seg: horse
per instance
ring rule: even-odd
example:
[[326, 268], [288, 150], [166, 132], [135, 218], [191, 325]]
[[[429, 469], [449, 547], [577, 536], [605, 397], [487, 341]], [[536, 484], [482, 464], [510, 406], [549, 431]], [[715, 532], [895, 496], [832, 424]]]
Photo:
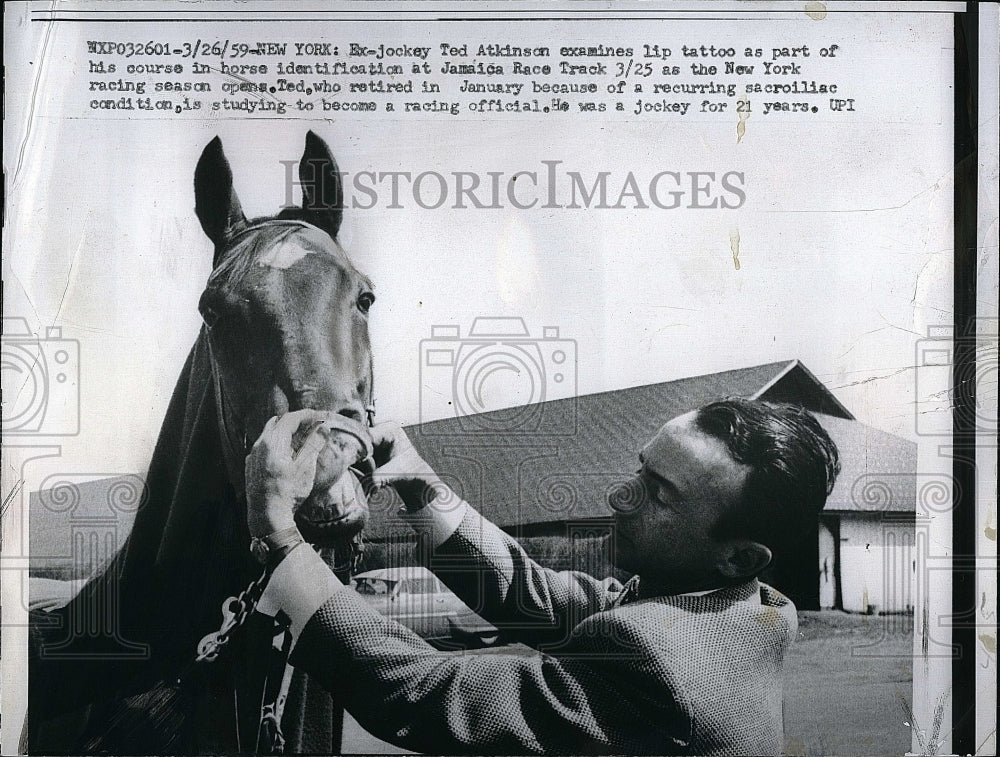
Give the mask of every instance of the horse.
[[[370, 450], [366, 427], [373, 422], [373, 368], [367, 318], [374, 299], [372, 282], [355, 268], [337, 240], [343, 214], [343, 189], [337, 165], [326, 143], [310, 130], [298, 169], [303, 202], [269, 217], [246, 219], [233, 185], [233, 175], [218, 136], [205, 147], [194, 171], [195, 213], [214, 248], [212, 270], [198, 304], [204, 322], [174, 390], [147, 474], [147, 496], [126, 542], [109, 566], [56, 614], [55, 625], [33, 627], [34, 650], [29, 665], [28, 745], [31, 752], [171, 753], [268, 751], [273, 746], [261, 742], [261, 700], [273, 687], [274, 672], [263, 662], [272, 656], [272, 621], [254, 613], [211, 664], [194, 662], [199, 639], [219, 627], [221, 605], [247, 587], [262, 571], [247, 547], [244, 459], [270, 416], [305, 408], [327, 411], [334, 421], [322, 429], [328, 444], [320, 454], [314, 490], [294, 515], [301, 532], [342, 579], [347, 577], [359, 553], [360, 536], [368, 514], [364, 491], [344, 465], [362, 465]], [[339, 752], [342, 707], [301, 674], [286, 669], [284, 723], [287, 751]]]

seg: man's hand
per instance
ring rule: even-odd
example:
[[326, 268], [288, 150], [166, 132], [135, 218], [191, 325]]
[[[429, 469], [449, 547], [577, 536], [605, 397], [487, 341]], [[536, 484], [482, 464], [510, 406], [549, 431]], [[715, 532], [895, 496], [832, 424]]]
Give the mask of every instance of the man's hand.
[[390, 484], [394, 487], [409, 510], [418, 510], [447, 489], [427, 462], [422, 459], [399, 424], [391, 421], [375, 425], [371, 430], [374, 450], [373, 455], [376, 468], [371, 479], [377, 488]]
[[[318, 454], [325, 444], [325, 438], [318, 433], [319, 422], [326, 418], [326, 413], [313, 410], [300, 410], [271, 418], [246, 459], [245, 471], [248, 511], [248, 524], [251, 536], [263, 536], [294, 525], [294, 509], [309, 496], [313, 488]], [[292, 438], [302, 425], [313, 426], [297, 451], [293, 449]]]

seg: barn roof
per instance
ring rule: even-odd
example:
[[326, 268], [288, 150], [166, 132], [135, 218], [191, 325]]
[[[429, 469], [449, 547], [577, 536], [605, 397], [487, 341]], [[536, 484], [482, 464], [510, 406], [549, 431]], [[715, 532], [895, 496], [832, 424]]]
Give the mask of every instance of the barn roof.
[[842, 469], [832, 493], [828, 498], [825, 512], [916, 512], [916, 476], [917, 444], [860, 423], [817, 413], [819, 420], [837, 445], [841, 460]]
[[[734, 395], [797, 403], [830, 419], [839, 434], [856, 424], [851, 414], [800, 362], [792, 360], [554, 401], [536, 405], [414, 425], [406, 429], [421, 454], [453, 489], [501, 527], [607, 517], [610, 513], [605, 503], [608, 491], [622, 480], [622, 474], [636, 468], [638, 450], [666, 420], [722, 397]], [[374, 505], [369, 534], [373, 539], [410, 531], [396, 516], [397, 503], [386, 496]], [[864, 435], [849, 435], [852, 444]]]

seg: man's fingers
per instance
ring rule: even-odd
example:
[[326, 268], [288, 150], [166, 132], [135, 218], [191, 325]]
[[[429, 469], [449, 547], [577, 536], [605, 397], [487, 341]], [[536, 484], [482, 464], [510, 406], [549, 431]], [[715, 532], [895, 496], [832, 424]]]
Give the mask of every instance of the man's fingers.
[[255, 446], [272, 431], [280, 416], [272, 416], [265, 424], [260, 434], [254, 442], [254, 446]]
[[322, 427], [322, 423], [315, 423], [302, 443], [298, 451], [293, 454], [293, 459], [305, 461], [309, 460], [310, 458], [315, 459], [326, 444], [326, 437], [319, 432]]
[[302, 424], [325, 418], [327, 414], [317, 410], [305, 409], [279, 415], [268, 434], [263, 434], [260, 438], [265, 438], [270, 449], [276, 449], [287, 450], [289, 455], [293, 454], [292, 439]]
[[401, 451], [401, 447], [409, 446], [405, 434], [400, 424], [392, 420], [374, 425], [370, 430], [373, 447], [373, 458], [376, 466], [384, 465]]
[[376, 446], [390, 443], [395, 440], [397, 432], [401, 429], [401, 425], [394, 421], [386, 421], [374, 425], [369, 430], [373, 442]]
[[325, 417], [325, 413], [311, 409], [303, 409], [295, 411], [288, 412], [278, 417], [278, 419], [273, 429], [273, 434], [279, 436], [283, 439], [286, 438], [290, 441], [291, 437], [303, 423], [307, 423]]
[[413, 451], [407, 451], [402, 454], [394, 457], [382, 465], [376, 468], [371, 477], [373, 482], [379, 487], [399, 481], [418, 478], [427, 474], [427, 464]]
[[393, 443], [395, 438], [395, 434], [398, 424], [391, 422], [383, 422], [376, 425], [369, 429], [372, 444], [373, 456], [377, 462], [383, 462], [390, 456]]

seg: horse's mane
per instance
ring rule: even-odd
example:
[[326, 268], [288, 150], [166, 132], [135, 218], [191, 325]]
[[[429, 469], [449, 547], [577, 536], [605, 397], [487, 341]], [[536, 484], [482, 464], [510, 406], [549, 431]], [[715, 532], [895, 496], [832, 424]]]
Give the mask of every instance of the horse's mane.
[[[305, 230], [320, 234], [329, 239], [328, 233], [291, 212], [286, 216], [284, 211], [278, 216], [257, 218], [234, 230], [225, 254], [216, 266], [209, 279], [209, 284], [224, 281], [231, 285], [237, 285], [250, 271], [261, 252], [271, 250], [291, 240]], [[341, 266], [348, 269], [355, 270], [352, 262], [337, 244], [329, 244], [322, 249], [336, 258]], [[372, 282], [361, 273], [362, 278], [369, 288], [373, 288]]]
[[[177, 653], [189, 642], [184, 633], [158, 638], [180, 611], [203, 622], [208, 613], [204, 605], [237, 578], [230, 567], [215, 564], [214, 555], [233, 554], [240, 524], [235, 493], [228, 481], [221, 455], [215, 398], [204, 332], [191, 350], [175, 388], [147, 473], [148, 498], [138, 510], [133, 528], [124, 546], [106, 569], [89, 581], [73, 601], [55, 615], [46, 639], [45, 656], [34, 662], [29, 685], [32, 717], [97, 698], [150, 665], [150, 658], [166, 651]], [[113, 626], [98, 628], [96, 634], [72, 633], [81, 620], [92, 616], [95, 611], [110, 614]], [[129, 654], [137, 643], [150, 649], [146, 658]], [[50, 690], [45, 682], [62, 682]]]

